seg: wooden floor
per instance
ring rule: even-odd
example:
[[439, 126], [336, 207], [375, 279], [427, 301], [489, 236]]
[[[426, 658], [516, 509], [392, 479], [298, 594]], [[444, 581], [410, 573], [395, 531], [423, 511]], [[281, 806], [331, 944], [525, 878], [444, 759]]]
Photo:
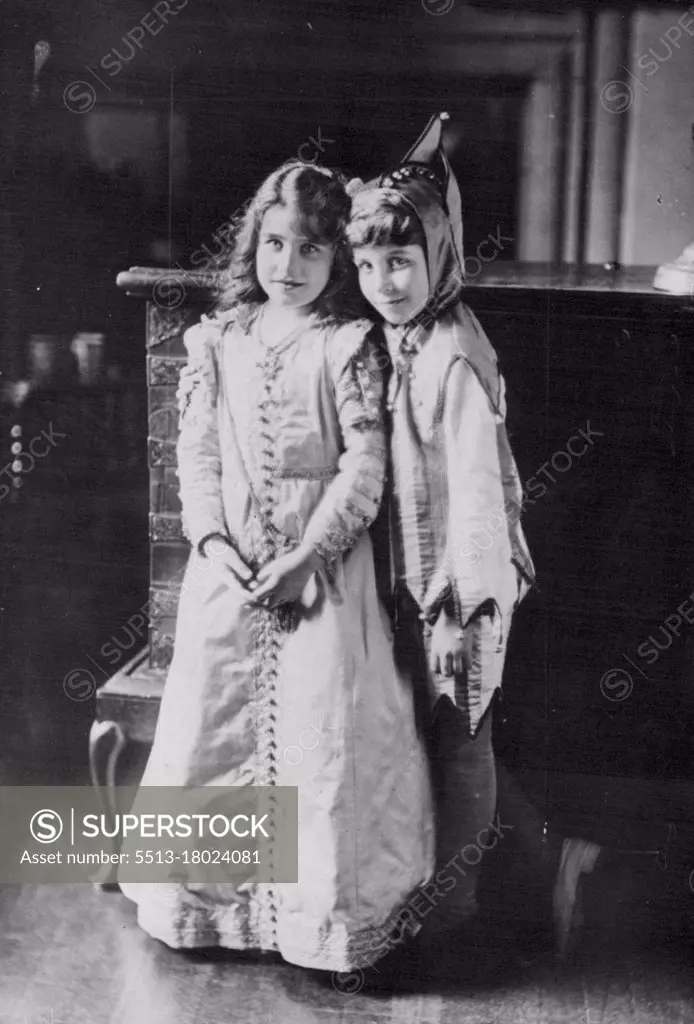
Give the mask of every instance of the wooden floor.
[[[413, 991], [375, 995], [362, 992], [350, 996], [334, 990], [327, 976], [320, 977], [281, 961], [245, 961], [228, 952], [174, 952], [139, 929], [134, 906], [119, 892], [104, 892], [88, 884], [0, 886], [0, 1024], [329, 1024], [634, 1024], [690, 1024], [694, 1019], [694, 873], [691, 869], [691, 836], [676, 834], [666, 838], [657, 857], [608, 849], [584, 884], [584, 925], [578, 947], [564, 965], [557, 965], [542, 942], [542, 932], [530, 925], [522, 949], [512, 931], [533, 904], [515, 864], [509, 855], [489, 864], [482, 890], [482, 926], [473, 941], [453, 952], [451, 969], [435, 982], [425, 978]], [[0, 753], [0, 783], [29, 783], [35, 780], [35, 765], [7, 762]], [[70, 782], [87, 783], [86, 761], [76, 761]], [[131, 760], [130, 771], [137, 773], [136, 759]]]
[[[133, 907], [120, 893], [103, 893], [86, 884], [9, 887], [0, 890], [0, 1024], [231, 1024], [311, 1024], [315, 1022], [374, 1024], [389, 1021], [403, 1024], [594, 1024], [613, 1022], [636, 1024], [689, 1024], [694, 1019], [691, 962], [683, 945], [652, 944], [646, 948], [625, 939], [629, 926], [610, 930], [586, 943], [579, 957], [563, 969], [539, 961], [481, 984], [468, 981], [450, 989], [394, 996], [344, 995], [298, 968], [282, 963], [243, 963], [172, 951], [137, 928]], [[460, 960], [485, 955], [479, 950], [460, 949]]]
[[[532, 902], [510, 856], [490, 865], [482, 892], [485, 927], [471, 944], [460, 945], [447, 978], [425, 981], [413, 992], [387, 995], [342, 994], [310, 973], [282, 962], [245, 962], [229, 954], [208, 955], [173, 951], [139, 930], [133, 905], [118, 892], [103, 892], [88, 884], [0, 886], [0, 1024], [277, 1024], [383, 1024], [667, 1024], [690, 1024], [694, 1019], [694, 878], [691, 834], [680, 832], [660, 836], [658, 856], [608, 849], [584, 885], [584, 926], [579, 947], [566, 964], [558, 966], [543, 949], [540, 932], [531, 927], [522, 952], [511, 932]], [[0, 784], [45, 783], [50, 776], [37, 748], [7, 757], [10, 746], [0, 747]], [[81, 746], [67, 765], [62, 782], [88, 784], [86, 748]], [[130, 757], [127, 776], [139, 774], [143, 751]]]

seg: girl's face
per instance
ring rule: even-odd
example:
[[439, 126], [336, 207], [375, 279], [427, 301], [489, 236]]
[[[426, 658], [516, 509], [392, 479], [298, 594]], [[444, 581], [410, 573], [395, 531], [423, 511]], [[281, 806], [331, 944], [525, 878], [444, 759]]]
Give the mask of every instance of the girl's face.
[[256, 274], [261, 287], [272, 304], [295, 310], [310, 306], [320, 296], [330, 279], [335, 249], [333, 245], [314, 242], [305, 237], [293, 211], [280, 205], [274, 205], [265, 214], [261, 223], [256, 254]]
[[358, 271], [361, 290], [367, 300], [389, 324], [396, 325], [404, 323], [425, 306], [429, 296], [429, 279], [425, 253], [421, 246], [413, 244], [404, 246], [388, 245], [355, 247], [354, 260]]

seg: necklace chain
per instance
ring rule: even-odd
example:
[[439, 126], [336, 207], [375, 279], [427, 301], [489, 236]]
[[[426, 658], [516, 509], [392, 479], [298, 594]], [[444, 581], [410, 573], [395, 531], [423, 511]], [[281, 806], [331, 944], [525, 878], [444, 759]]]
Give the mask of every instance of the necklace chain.
[[300, 324], [296, 326], [278, 340], [271, 342], [267, 341], [263, 336], [263, 324], [265, 311], [265, 307], [263, 306], [256, 322], [257, 334], [259, 340], [266, 349], [271, 352], [276, 353], [300, 331], [305, 329], [305, 324]]

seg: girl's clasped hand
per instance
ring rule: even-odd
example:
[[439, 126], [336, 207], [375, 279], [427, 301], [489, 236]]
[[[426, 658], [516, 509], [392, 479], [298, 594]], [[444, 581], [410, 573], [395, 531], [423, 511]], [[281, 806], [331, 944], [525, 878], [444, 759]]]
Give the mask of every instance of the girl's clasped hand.
[[308, 582], [322, 562], [317, 552], [305, 551], [299, 548], [277, 558], [261, 569], [256, 578], [257, 582], [250, 604], [272, 608], [299, 600]]
[[206, 541], [203, 551], [224, 583], [233, 588], [242, 588], [246, 593], [246, 604], [268, 608], [273, 608], [299, 600], [309, 580], [321, 565], [322, 560], [318, 552], [300, 547], [273, 560], [254, 574], [235, 549], [224, 537], [214, 537]]
[[250, 592], [254, 590], [257, 584], [252, 571], [228, 540], [220, 535], [216, 535], [207, 539], [202, 547], [203, 557], [210, 561], [213, 570], [225, 584], [231, 587], [240, 587]]

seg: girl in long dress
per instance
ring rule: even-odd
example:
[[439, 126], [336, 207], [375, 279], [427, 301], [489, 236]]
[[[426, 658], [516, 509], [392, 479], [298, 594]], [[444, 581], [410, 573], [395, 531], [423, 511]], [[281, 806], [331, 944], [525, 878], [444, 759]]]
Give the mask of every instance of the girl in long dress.
[[315, 165], [292, 160], [271, 175], [253, 198], [238, 233], [219, 312], [185, 333], [189, 361], [181, 376], [178, 463], [184, 524], [193, 548], [179, 603], [175, 648], [143, 786], [297, 786], [299, 814], [298, 883], [186, 885], [174, 896], [150, 884], [120, 884], [137, 905], [140, 927], [172, 947], [219, 946], [242, 950], [270, 950], [301, 966], [345, 973], [375, 963], [398, 934], [417, 927], [407, 901], [433, 871], [433, 824], [428, 769], [416, 730], [410, 686], [394, 669], [390, 625], [376, 594], [369, 526], [377, 512], [382, 493], [386, 455], [380, 375], [369, 323], [350, 312], [351, 261], [344, 237], [350, 202], [338, 175]]

